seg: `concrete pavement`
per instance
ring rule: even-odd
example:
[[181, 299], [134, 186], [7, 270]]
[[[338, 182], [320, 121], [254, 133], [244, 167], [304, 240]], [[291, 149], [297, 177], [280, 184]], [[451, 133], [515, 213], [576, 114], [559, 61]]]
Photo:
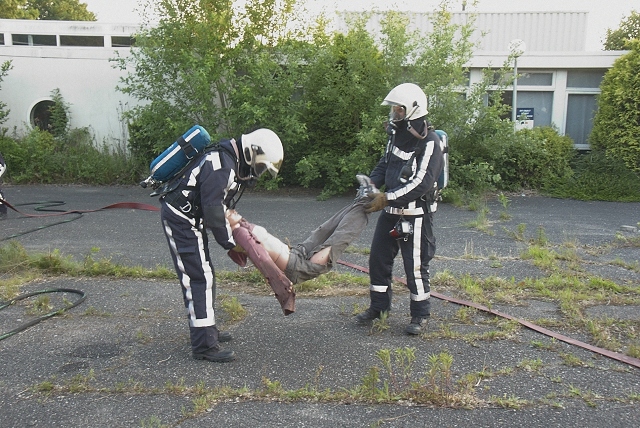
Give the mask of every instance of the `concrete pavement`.
[[[387, 426], [391, 427], [452, 426], [503, 427], [519, 426], [634, 427], [640, 419], [640, 369], [549, 338], [525, 328], [508, 329], [500, 319], [479, 312], [471, 315], [472, 322], [460, 322], [459, 306], [433, 298], [429, 330], [449, 329], [456, 334], [429, 339], [403, 335], [403, 329], [408, 319], [408, 295], [398, 289], [388, 329], [380, 332], [355, 324], [352, 312], [367, 305], [367, 289], [355, 295], [331, 297], [298, 297], [296, 313], [284, 318], [275, 298], [223, 285], [217, 295], [235, 297], [249, 312], [241, 322], [230, 323], [219, 309], [219, 317], [235, 339], [226, 346], [236, 351], [239, 359], [229, 364], [205, 363], [190, 358], [187, 323], [177, 282], [161, 280], [53, 277], [36, 279], [22, 288], [25, 292], [57, 287], [81, 289], [88, 297], [80, 306], [0, 342], [0, 426], [5, 427], [150, 427], [259, 426], [334, 427]], [[556, 246], [570, 243], [580, 250], [582, 271], [622, 284], [639, 286], [639, 247], [610, 245], [618, 232], [635, 240], [640, 219], [640, 204], [575, 201], [512, 195], [507, 220], [498, 218], [504, 207], [491, 200], [488, 231], [469, 226], [479, 213], [442, 204], [435, 220], [438, 251], [431, 271], [486, 278], [491, 276], [519, 280], [548, 274], [518, 255], [540, 231]], [[417, 359], [412, 380], [425, 376], [429, 356], [445, 352], [453, 357], [452, 374], [454, 383], [475, 376], [468, 409], [404, 404], [375, 404], [346, 400], [335, 402], [304, 400], [285, 402], [256, 396], [269, 383], [279, 382], [284, 390], [341, 391], [359, 388], [372, 367], [381, 365], [377, 351], [414, 347]], [[126, 209], [88, 213], [73, 221], [41, 229], [15, 238], [30, 251], [46, 252], [57, 250], [78, 260], [93, 253], [119, 263], [149, 267], [170, 266], [170, 258], [157, 212]], [[311, 194], [246, 194], [238, 206], [240, 213], [282, 239], [296, 242], [351, 199], [345, 196], [320, 203]], [[93, 209], [116, 202], [135, 201], [158, 205], [143, 188], [129, 187], [45, 186], [3, 186], [8, 200], [14, 204], [49, 201], [65, 201], [64, 209]], [[495, 304], [500, 311], [531, 320], [563, 318], [552, 299]], [[0, 222], [0, 240], [57, 221], [53, 218], [25, 218], [13, 213]], [[608, 316], [613, 323], [625, 321], [625, 328], [640, 328], [638, 305], [593, 306], [594, 316]], [[204, 411], [197, 408], [203, 389], [213, 390], [218, 387], [252, 391], [232, 399], [206, 403]], [[25, 312], [13, 307], [0, 312], [0, 334], [26, 319]], [[214, 243], [211, 250], [218, 270], [235, 270], [235, 266]], [[467, 333], [488, 333], [510, 331], [499, 339], [465, 340]], [[365, 248], [369, 245], [375, 224], [375, 215], [355, 246]], [[345, 253], [344, 260], [367, 267], [366, 254]], [[568, 328], [563, 333], [588, 342], [588, 335]], [[33, 204], [18, 207], [33, 214]], [[343, 266], [336, 270], [360, 274]], [[514, 239], [520, 231], [526, 241]], [[396, 263], [397, 276], [403, 275]]]

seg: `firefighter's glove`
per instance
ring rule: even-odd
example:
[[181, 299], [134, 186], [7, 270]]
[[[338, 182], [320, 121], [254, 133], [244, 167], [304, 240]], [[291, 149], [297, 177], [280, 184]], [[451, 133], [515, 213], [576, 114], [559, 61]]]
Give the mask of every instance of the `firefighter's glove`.
[[379, 193], [375, 193], [367, 195], [369, 202], [364, 205], [365, 213], [371, 213], [379, 211], [386, 207], [388, 203], [386, 195], [383, 191]]

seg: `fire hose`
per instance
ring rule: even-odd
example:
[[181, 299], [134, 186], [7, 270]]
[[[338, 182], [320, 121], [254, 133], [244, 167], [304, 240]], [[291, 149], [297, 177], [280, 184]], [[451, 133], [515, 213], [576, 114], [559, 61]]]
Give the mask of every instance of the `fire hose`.
[[[62, 201], [49, 201], [20, 204], [18, 206], [36, 205], [35, 211], [49, 211], [53, 213], [45, 214], [28, 214], [21, 211], [5, 200], [1, 200], [2, 203], [17, 213], [27, 217], [43, 217], [62, 216], [75, 214], [75, 217], [52, 223], [22, 232], [0, 239], [0, 242], [56, 225], [74, 221], [81, 217], [85, 213], [95, 212], [108, 209], [136, 209], [152, 211], [160, 211], [157, 207], [152, 205], [134, 202], [123, 202], [111, 204], [97, 209], [87, 210], [63, 210], [53, 209], [49, 208], [66, 204]], [[63, 308], [55, 310], [31, 320], [5, 333], [0, 333], [0, 340], [3, 340], [43, 321], [79, 305], [86, 299], [86, 293], [80, 290], [65, 288], [53, 288], [22, 294], [6, 302], [0, 304], [0, 311], [22, 300], [38, 295], [52, 293], [69, 293], [76, 294], [80, 296], [76, 301]]]
[[[431, 296], [441, 300], [446, 301], [460, 305], [474, 308], [487, 313], [516, 322], [532, 330], [566, 343], [576, 346], [624, 363], [635, 367], [640, 368], [640, 359], [634, 358], [620, 353], [597, 347], [544, 328], [533, 323], [489, 308], [483, 305], [472, 302], [443, 295], [432, 291]], [[367, 268], [340, 260], [337, 263], [365, 273], [370, 272]], [[394, 280], [406, 285], [406, 280], [394, 276]]]

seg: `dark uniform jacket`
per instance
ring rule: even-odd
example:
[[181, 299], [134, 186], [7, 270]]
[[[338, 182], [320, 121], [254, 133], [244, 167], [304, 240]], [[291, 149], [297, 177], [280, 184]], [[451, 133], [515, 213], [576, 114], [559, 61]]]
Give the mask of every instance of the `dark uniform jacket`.
[[[440, 139], [434, 130], [428, 130], [426, 138], [421, 139], [410, 132], [408, 126], [412, 127], [418, 134], [423, 135], [427, 126], [424, 117], [410, 121], [401, 121], [396, 129], [390, 124], [388, 130], [389, 138], [385, 154], [369, 176], [378, 188], [384, 185], [389, 207], [402, 208], [415, 208], [416, 204], [414, 202], [433, 192], [437, 183], [437, 179], [443, 167], [443, 155], [440, 145]], [[400, 177], [404, 167], [407, 173]]]
[[202, 219], [205, 227], [210, 229], [217, 243], [227, 250], [236, 246], [229, 224], [225, 217], [225, 212], [242, 186], [238, 179], [239, 162], [230, 140], [219, 141], [219, 149], [212, 151], [207, 151], [200, 155], [200, 159], [184, 172], [176, 189], [164, 196], [161, 200], [179, 209], [186, 217]]

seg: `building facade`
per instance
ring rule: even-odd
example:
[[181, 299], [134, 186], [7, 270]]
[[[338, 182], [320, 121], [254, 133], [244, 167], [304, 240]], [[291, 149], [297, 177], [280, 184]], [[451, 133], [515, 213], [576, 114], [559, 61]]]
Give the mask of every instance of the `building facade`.
[[1, 126], [22, 136], [34, 126], [48, 128], [48, 107], [52, 101], [52, 92], [57, 89], [64, 101], [69, 104], [70, 116], [70, 126], [74, 128], [88, 128], [97, 144], [112, 146], [125, 145], [128, 138], [127, 128], [121, 114], [138, 103], [115, 88], [126, 73], [114, 67], [114, 62], [109, 61], [119, 55], [129, 55], [132, 43], [132, 36], [138, 28], [132, 26], [70, 21], [0, 20], [0, 63], [10, 60], [13, 65], [0, 87], [0, 98], [10, 110], [7, 121]]
[[[7, 122], [3, 126], [20, 134], [35, 126], [46, 126], [46, 111], [54, 90], [58, 89], [63, 98], [70, 106], [70, 126], [77, 128], [88, 127], [97, 142], [113, 146], [126, 143], [128, 136], [122, 113], [140, 102], [116, 90], [120, 80], [129, 71], [116, 69], [111, 59], [119, 55], [128, 55], [132, 48], [132, 37], [138, 28], [132, 26], [86, 22], [0, 20], [0, 63], [11, 59], [13, 67], [0, 88], [0, 97], [10, 110]], [[597, 106], [596, 101], [603, 75], [625, 51], [585, 51], [588, 12], [553, 12], [479, 13], [460, 12], [451, 14], [453, 23], [463, 24], [474, 18], [474, 38], [479, 47], [468, 65], [470, 85], [481, 80], [483, 68], [502, 68], [510, 54], [509, 45], [513, 40], [522, 40], [527, 47], [517, 59], [517, 91], [506, 91], [504, 102], [512, 106], [515, 97], [518, 126], [554, 126], [561, 134], [570, 136], [578, 149], [586, 149]], [[431, 31], [433, 25], [427, 14], [415, 14], [411, 19], [410, 27], [424, 33]], [[346, 30], [349, 13], [335, 16], [334, 25], [337, 31]], [[380, 15], [371, 14], [368, 27], [374, 33], [379, 27]]]
[[[469, 40], [479, 46], [468, 64], [470, 86], [481, 81], [484, 69], [499, 68], [505, 65], [512, 66], [516, 64], [505, 64], [510, 54], [510, 44], [518, 39], [524, 43], [524, 50], [517, 59], [516, 105], [513, 106], [514, 94], [513, 87], [507, 88], [502, 102], [515, 108], [518, 127], [553, 126], [562, 134], [572, 138], [577, 149], [584, 150], [589, 148], [588, 141], [597, 107], [597, 96], [600, 92], [599, 86], [605, 73], [625, 51], [585, 51], [587, 28], [588, 12], [580, 11], [561, 12], [456, 12], [451, 14], [452, 24], [463, 25], [470, 23], [476, 29]], [[410, 17], [409, 29], [416, 30], [425, 35], [432, 31], [434, 24], [428, 14], [415, 14]], [[381, 14], [372, 14], [366, 26], [373, 34], [380, 29]], [[345, 32], [351, 13], [342, 13], [337, 20], [336, 29]]]

